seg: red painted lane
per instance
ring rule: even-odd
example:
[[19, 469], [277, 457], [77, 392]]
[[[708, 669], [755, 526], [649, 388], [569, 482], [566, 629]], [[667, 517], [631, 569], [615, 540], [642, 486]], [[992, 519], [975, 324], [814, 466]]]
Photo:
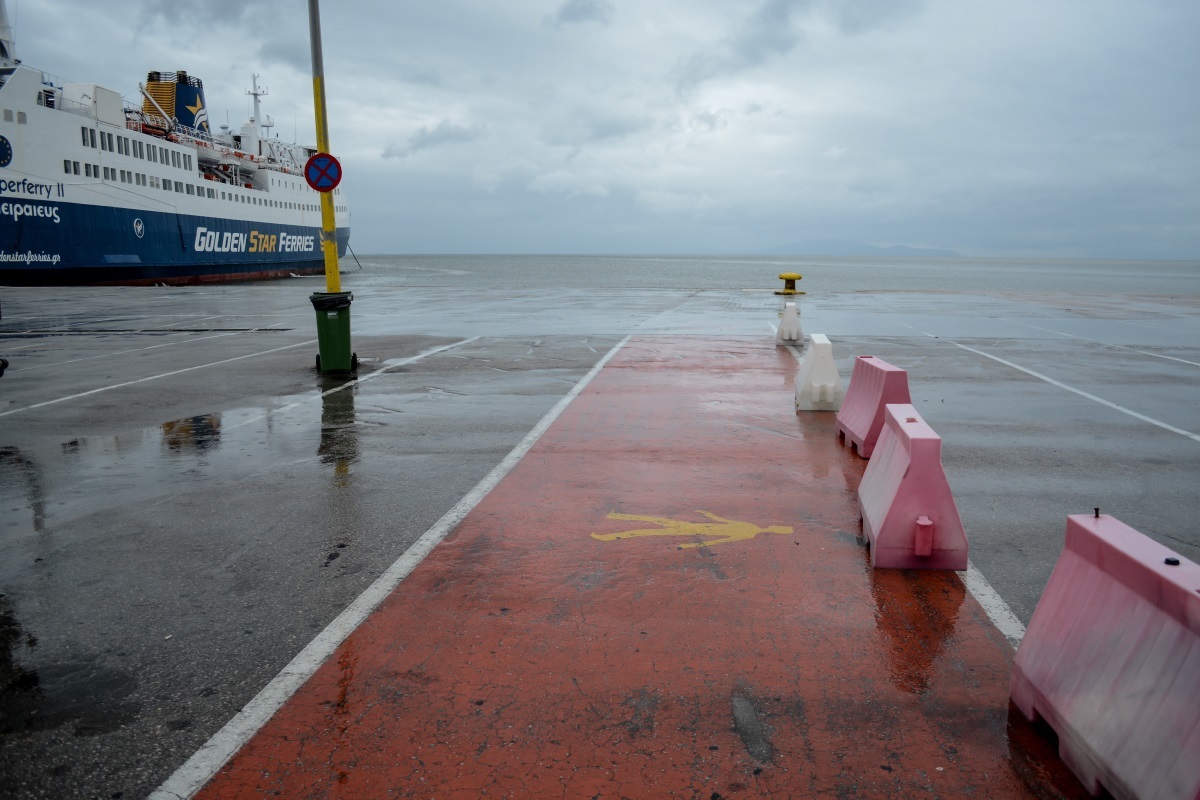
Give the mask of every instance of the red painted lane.
[[[518, 465], [202, 791], [201, 798], [536, 797], [942, 796], [1017, 797], [1085, 796], [1043, 741], [1009, 710], [1007, 694], [1012, 651], [953, 573], [871, 570], [859, 541], [855, 491], [865, 463], [838, 444], [833, 414], [792, 414], [793, 359], [767, 344], [679, 338], [633, 340], [593, 381]], [[678, 522], [683, 535], [653, 534]], [[723, 537], [727, 543], [687, 547]]]

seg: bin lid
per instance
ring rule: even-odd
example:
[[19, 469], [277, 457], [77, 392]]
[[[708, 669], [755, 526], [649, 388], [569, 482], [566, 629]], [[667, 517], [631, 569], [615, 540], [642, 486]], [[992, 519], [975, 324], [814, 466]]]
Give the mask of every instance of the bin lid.
[[329, 310], [349, 307], [353, 299], [352, 293], [348, 292], [330, 293], [316, 292], [309, 296], [315, 310]]

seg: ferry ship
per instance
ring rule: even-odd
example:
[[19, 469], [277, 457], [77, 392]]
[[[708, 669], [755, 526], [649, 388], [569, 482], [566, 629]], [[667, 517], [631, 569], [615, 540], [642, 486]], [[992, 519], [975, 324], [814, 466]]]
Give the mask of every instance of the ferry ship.
[[[126, 103], [119, 93], [95, 84], [66, 83], [18, 61], [4, 2], [0, 0], [0, 285], [175, 284], [271, 278], [324, 272], [320, 195], [306, 184], [302, 169], [316, 148], [287, 143], [270, 135], [271, 119], [262, 117], [257, 74], [252, 78], [253, 116], [238, 130], [211, 132], [202, 81], [184, 72], [150, 72], [136, 103]], [[344, 255], [349, 242], [350, 214], [340, 187], [334, 191], [338, 255]]]

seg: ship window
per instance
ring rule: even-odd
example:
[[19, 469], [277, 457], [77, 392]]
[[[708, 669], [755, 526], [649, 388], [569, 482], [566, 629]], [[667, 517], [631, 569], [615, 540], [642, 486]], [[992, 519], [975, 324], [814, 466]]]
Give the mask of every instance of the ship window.
[[80, 175], [80, 167], [78, 161], [72, 161], [72, 171], [75, 176]]
[[93, 149], [97, 148], [96, 137], [96, 131], [92, 129], [88, 129], [89, 145]]
[[91, 163], [85, 163], [85, 177], [91, 177]]
[[216, 193], [214, 189], [208, 188], [206, 190], [208, 199], [215, 199]]
[[167, 180], [163, 180], [162, 185], [163, 190], [168, 192], [172, 191], [171, 181]]
[[4, 109], [4, 121], [8, 122], [12, 122], [14, 118], [12, 109]]
[[64, 159], [64, 172], [67, 174], [71, 174], [71, 161], [68, 159]]
[[186, 185], [186, 193], [189, 195], [194, 195], [195, 191], [194, 192], [194, 188], [191, 184], [187, 184], [189, 185]]
[[81, 129], [82, 143], [84, 147], [88, 146], [88, 129], [85, 127]]

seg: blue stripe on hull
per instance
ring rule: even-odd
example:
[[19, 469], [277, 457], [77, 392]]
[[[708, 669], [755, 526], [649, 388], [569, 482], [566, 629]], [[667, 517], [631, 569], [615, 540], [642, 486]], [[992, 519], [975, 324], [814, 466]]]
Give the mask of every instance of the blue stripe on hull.
[[[65, 203], [49, 203], [6, 198], [0, 206], [0, 285], [69, 285], [107, 283], [185, 283], [253, 279], [324, 272], [319, 227], [269, 223]], [[349, 238], [349, 227], [337, 230], [339, 256], [345, 254]]]

